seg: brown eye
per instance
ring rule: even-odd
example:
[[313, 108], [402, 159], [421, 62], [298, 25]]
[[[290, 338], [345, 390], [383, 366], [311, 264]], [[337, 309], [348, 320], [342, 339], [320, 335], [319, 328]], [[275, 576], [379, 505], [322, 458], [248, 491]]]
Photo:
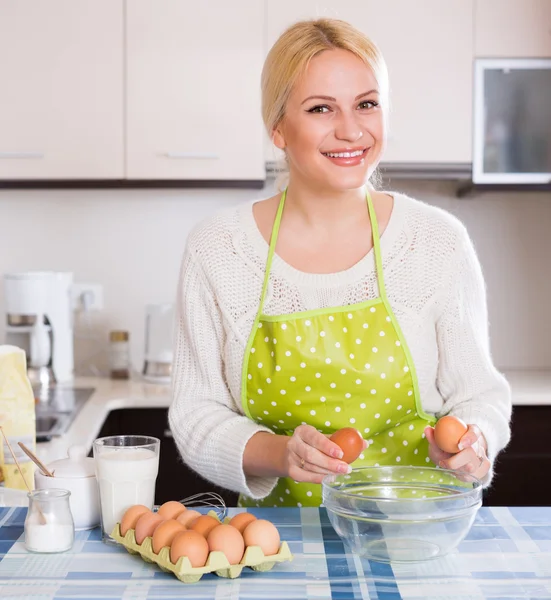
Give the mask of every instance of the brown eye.
[[371, 100], [367, 100], [360, 103], [359, 108], [361, 109], [365, 109], [374, 108], [380, 105], [375, 101]]
[[329, 109], [327, 106], [323, 105], [318, 105], [320, 106], [316, 106], [308, 110], [308, 112], [313, 113], [322, 114], [328, 111]]

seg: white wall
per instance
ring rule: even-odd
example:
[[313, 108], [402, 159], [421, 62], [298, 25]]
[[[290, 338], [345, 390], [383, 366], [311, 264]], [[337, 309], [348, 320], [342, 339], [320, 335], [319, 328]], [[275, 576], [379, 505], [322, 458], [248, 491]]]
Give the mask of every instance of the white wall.
[[[69, 270], [74, 272], [76, 281], [101, 283], [104, 287], [105, 310], [90, 319], [95, 340], [81, 339], [89, 333], [82, 318], [77, 320], [77, 359], [80, 373], [89, 373], [89, 361], [104, 368], [107, 333], [110, 329], [128, 329], [131, 333], [133, 366], [140, 370], [143, 360], [144, 308], [147, 303], [173, 301], [181, 256], [187, 235], [195, 223], [216, 210], [244, 200], [267, 196], [272, 190], [155, 190], [0, 190], [0, 275], [9, 271], [39, 269]], [[464, 199], [454, 198], [452, 183], [397, 182], [392, 187], [451, 211], [463, 220], [471, 233], [486, 275], [494, 359], [500, 368], [551, 368], [551, 193], [516, 193], [486, 194]], [[3, 337], [4, 318], [0, 322], [0, 341]], [[0, 312], [4, 300], [0, 293]]]

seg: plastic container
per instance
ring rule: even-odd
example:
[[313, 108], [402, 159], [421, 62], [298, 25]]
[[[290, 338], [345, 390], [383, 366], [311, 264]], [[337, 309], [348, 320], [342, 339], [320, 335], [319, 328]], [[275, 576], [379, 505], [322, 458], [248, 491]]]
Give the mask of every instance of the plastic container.
[[[230, 565], [224, 553], [215, 551], [210, 552], [205, 567], [192, 567], [187, 557], [181, 557], [175, 564], [170, 561], [170, 549], [167, 545], [156, 555], [152, 548], [152, 538], [147, 536], [140, 546], [136, 543], [134, 529], [129, 529], [124, 537], [120, 535], [119, 523], [118, 522], [111, 533], [111, 537], [126, 548], [130, 554], [139, 554], [144, 561], [157, 564], [164, 571], [173, 573], [182, 583], [194, 583], [200, 580], [205, 573], [212, 573], [225, 578], [236, 578], [240, 576], [243, 569], [248, 567], [256, 571], [270, 571], [276, 563], [292, 560], [293, 557], [286, 542], [282, 542], [277, 554], [270, 556], [265, 556], [259, 546], [247, 546], [243, 557], [239, 564]], [[219, 520], [215, 511], [208, 511], [209, 515]], [[230, 518], [226, 518], [223, 523], [229, 523]]]
[[335, 531], [353, 552], [370, 559], [385, 562], [412, 562], [432, 559], [446, 554], [455, 548], [466, 536], [482, 503], [482, 483], [470, 474], [434, 468], [399, 466], [384, 467], [366, 467], [355, 469], [348, 475], [332, 475], [325, 478], [322, 483], [323, 502]]

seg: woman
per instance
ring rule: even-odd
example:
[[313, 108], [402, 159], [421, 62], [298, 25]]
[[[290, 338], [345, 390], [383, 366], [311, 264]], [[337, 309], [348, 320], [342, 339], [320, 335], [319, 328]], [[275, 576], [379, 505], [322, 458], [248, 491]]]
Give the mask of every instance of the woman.
[[[345, 426], [357, 428], [365, 438], [364, 451], [353, 466], [384, 464], [436, 465], [470, 472], [489, 483], [494, 456], [508, 443], [511, 403], [508, 385], [492, 364], [489, 348], [484, 284], [473, 246], [463, 226], [451, 215], [401, 194], [377, 191], [367, 183], [380, 161], [385, 146], [388, 88], [385, 64], [376, 46], [356, 29], [342, 21], [325, 19], [296, 23], [283, 34], [270, 51], [262, 73], [263, 119], [276, 147], [284, 150], [289, 169], [289, 185], [281, 195], [228, 210], [202, 223], [189, 238], [182, 267], [179, 288], [172, 403], [168, 420], [185, 463], [211, 481], [241, 493], [240, 505], [320, 505], [320, 482], [326, 474], [349, 472], [339, 447], [328, 439], [329, 434]], [[432, 424], [443, 414], [457, 415], [470, 425], [458, 455], [445, 454], [435, 445]]]

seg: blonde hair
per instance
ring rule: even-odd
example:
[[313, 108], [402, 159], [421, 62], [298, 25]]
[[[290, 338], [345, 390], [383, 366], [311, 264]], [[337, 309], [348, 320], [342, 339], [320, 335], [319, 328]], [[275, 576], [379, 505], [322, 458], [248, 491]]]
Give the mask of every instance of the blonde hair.
[[384, 59], [376, 44], [360, 31], [348, 23], [339, 19], [320, 18], [322, 19], [300, 21], [291, 26], [282, 34], [269, 51], [263, 67], [261, 78], [262, 104], [262, 115], [265, 126], [270, 136], [283, 117], [289, 96], [296, 81], [305, 71], [313, 58], [324, 51], [338, 48], [349, 51], [365, 63], [372, 71], [378, 83], [381, 97], [385, 105], [388, 94], [388, 74]]

